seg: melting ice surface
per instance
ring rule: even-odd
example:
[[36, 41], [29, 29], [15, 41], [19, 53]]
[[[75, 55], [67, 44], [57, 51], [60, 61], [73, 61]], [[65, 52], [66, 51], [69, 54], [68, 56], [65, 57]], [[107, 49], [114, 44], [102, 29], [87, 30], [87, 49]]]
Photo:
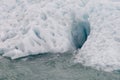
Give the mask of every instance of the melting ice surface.
[[[9, 57], [12, 59], [14, 59], [31, 55], [34, 55], [48, 53], [72, 53], [77, 50], [75, 49], [82, 48], [78, 51], [78, 55], [76, 55], [76, 59], [75, 61], [83, 64], [87, 66], [91, 66], [95, 68], [100, 69], [107, 71], [112, 71], [118, 69], [120, 69], [120, 54], [119, 56], [120, 48], [120, 36], [119, 38], [120, 32], [119, 34], [120, 28], [119, 26], [120, 22], [120, 15], [119, 17], [120, 11], [119, 0], [103, 0], [99, 1], [95, 0], [32, 0], [1, 0], [0, 3], [0, 12], [1, 10], [0, 17], [0, 54], [3, 56]], [[87, 38], [88, 34], [89, 36], [87, 40]]]
[[52, 54], [48, 54], [38, 55], [35, 57], [30, 56], [25, 60], [23, 59], [19, 60], [15, 60], [11, 61], [7, 59], [4, 58], [0, 59], [0, 80], [120, 80], [120, 74], [118, 72], [114, 74], [115, 73], [109, 73], [101, 71], [98, 71], [94, 69], [88, 68], [90, 67], [85, 67], [79, 64], [74, 64], [73, 59], [73, 55], [69, 53], [68, 53], [57, 56], [55, 55], [57, 54], [50, 55]]

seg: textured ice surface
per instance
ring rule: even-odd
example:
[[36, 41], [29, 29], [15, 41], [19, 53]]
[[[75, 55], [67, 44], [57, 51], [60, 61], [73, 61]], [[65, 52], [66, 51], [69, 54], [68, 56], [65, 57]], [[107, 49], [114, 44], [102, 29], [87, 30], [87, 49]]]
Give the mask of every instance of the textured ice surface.
[[[84, 22], [85, 23], [87, 23], [89, 27], [89, 24], [86, 18], [82, 17], [83, 15], [84, 17], [84, 9], [83, 9], [88, 0], [62, 0], [1, 0], [0, 3], [0, 49], [0, 53], [4, 55], [3, 56], [11, 57], [13, 59], [30, 55], [34, 55], [40, 53], [48, 53], [46, 52], [55, 53], [62, 53], [70, 51], [70, 52], [74, 50], [77, 46], [77, 48], [81, 46], [84, 42], [86, 39], [85, 35], [81, 33], [88, 28], [83, 29], [85, 26]], [[79, 44], [73, 42], [77, 42], [75, 41], [76, 39]], [[88, 31], [84, 33], [88, 35]], [[76, 33], [80, 33], [79, 36], [77, 35], [76, 34]], [[74, 39], [73, 40], [73, 35], [76, 38]], [[81, 30], [79, 27], [82, 26]], [[76, 29], [80, 29], [78, 30], [76, 32]], [[79, 42], [79, 40], [81, 41], [83, 42]], [[75, 25], [75, 29], [74, 27]]]
[[80, 51], [79, 49], [79, 53], [80, 54], [76, 55], [77, 60], [76, 61], [88, 66], [90, 66], [107, 71], [112, 71], [118, 69], [120, 69], [120, 3], [115, 1], [120, 1], [118, 0], [111, 0], [107, 2], [107, 0], [102, 0], [104, 1], [98, 2], [94, 1], [94, 6], [93, 3], [89, 3], [89, 6], [90, 4], [92, 8], [88, 10], [90, 14], [88, 15], [90, 16], [89, 19], [91, 26], [91, 31], [90, 35], [84, 45], [81, 49]]
[[[78, 53], [79, 53], [76, 57], [76, 61], [81, 63], [87, 66], [91, 66], [100, 69], [108, 71], [117, 70], [115, 69], [120, 69], [120, 15], [120, 0], [0, 0], [0, 50], [0, 54], [3, 56], [11, 57], [13, 59], [30, 55], [33, 55], [41, 53], [60, 53], [71, 52], [75, 50], [77, 49], [75, 48], [81, 48]], [[86, 39], [89, 34], [90, 33], [88, 39], [83, 47], [82, 46]], [[91, 34], [90, 32], [90, 28], [91, 30]]]

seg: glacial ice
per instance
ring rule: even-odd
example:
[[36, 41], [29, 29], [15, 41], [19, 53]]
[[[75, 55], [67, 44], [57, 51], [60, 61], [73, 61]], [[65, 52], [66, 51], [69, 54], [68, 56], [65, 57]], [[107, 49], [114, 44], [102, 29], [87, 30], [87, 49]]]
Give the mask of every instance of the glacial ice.
[[[85, 4], [89, 1], [87, 0], [61, 0], [8, 0], [1, 0], [0, 3], [0, 50], [0, 54], [3, 56], [9, 57], [13, 59], [15, 59], [21, 57], [26, 57], [24, 56], [46, 53], [60, 53], [71, 52], [75, 50], [77, 48], [81, 47], [84, 42], [86, 39], [86, 37], [89, 33], [89, 31], [84, 31], [88, 28], [86, 26], [90, 27], [89, 26], [89, 23], [86, 18], [87, 16], [87, 14], [84, 9]], [[85, 32], [85, 34], [81, 34], [84, 32]], [[80, 33], [79, 34], [79, 35], [76, 34]], [[76, 31], [77, 28], [77, 33]], [[76, 42], [77, 39], [77, 44]], [[81, 41], [83, 42], [78, 42]], [[87, 22], [87, 26], [86, 24]]]
[[99, 69], [97, 70], [111, 71], [120, 69], [120, 3], [115, 1], [120, 1], [118, 0], [105, 0], [101, 1], [94, 1], [94, 6], [93, 3], [89, 3], [89, 4], [88, 8], [91, 4], [92, 9], [88, 9], [89, 15], [89, 19], [91, 31], [90, 35], [89, 35], [87, 40], [81, 49], [79, 50], [77, 56], [76, 54], [76, 58], [75, 62], [77, 62], [81, 63], [86, 66], [92, 66], [94, 68]]
[[107, 71], [111, 71], [115, 70], [120, 69], [120, 35], [120, 26], [119, 28], [120, 22], [120, 0], [1, 0], [0, 3], [0, 55], [4, 56], [9, 57], [12, 59], [14, 59], [27, 56], [32, 55], [47, 53], [58, 53], [73, 52], [78, 49], [79, 49], [77, 53], [79, 53], [74, 57], [76, 58], [75, 62], [77, 62], [81, 63], [86, 66], [91, 66], [95, 68], [100, 70], [101, 69]]

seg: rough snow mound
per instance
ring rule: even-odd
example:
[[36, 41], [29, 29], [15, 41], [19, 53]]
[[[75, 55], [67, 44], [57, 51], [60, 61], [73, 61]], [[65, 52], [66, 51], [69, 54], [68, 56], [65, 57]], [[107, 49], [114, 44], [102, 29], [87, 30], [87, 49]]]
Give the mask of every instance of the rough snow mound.
[[[77, 58], [76, 61], [81, 63], [87, 66], [91, 66], [95, 68], [100, 69], [107, 71], [111, 71], [115, 70], [120, 69], [120, 3], [115, 3], [111, 1], [108, 0], [108, 2], [96, 2], [96, 4], [91, 6], [94, 8], [90, 9], [89, 10], [89, 15], [90, 15], [89, 19], [91, 26], [91, 31], [90, 35], [84, 45], [78, 53], [80, 53], [75, 57]], [[119, 0], [115, 0], [117, 1]]]
[[[62, 53], [75, 50], [76, 47], [75, 46], [73, 36], [75, 35], [76, 31], [75, 33], [76, 30], [72, 31], [73, 27], [79, 23], [77, 22], [82, 22], [80, 21], [87, 23], [86, 19], [83, 18], [85, 17], [81, 17], [84, 15], [84, 9], [83, 9], [88, 0], [83, 1], [81, 0], [35, 0], [1, 0], [0, 3], [0, 49], [0, 53], [4, 56], [10, 57], [13, 59], [30, 55], [35, 55], [35, 54], [51, 52], [49, 53]], [[81, 40], [83, 36], [84, 40], [87, 38], [84, 38], [84, 34], [79, 34], [80, 36], [80, 38], [77, 34], [77, 37], [79, 37], [79, 40], [82, 41], [78, 46], [84, 44], [82, 43], [85, 41]], [[79, 31], [85, 32], [83, 30], [83, 29]], [[71, 33], [73, 33], [73, 35], [72, 37]], [[78, 31], [78, 33], [81, 33], [81, 32]], [[79, 27], [81, 26], [76, 26]]]

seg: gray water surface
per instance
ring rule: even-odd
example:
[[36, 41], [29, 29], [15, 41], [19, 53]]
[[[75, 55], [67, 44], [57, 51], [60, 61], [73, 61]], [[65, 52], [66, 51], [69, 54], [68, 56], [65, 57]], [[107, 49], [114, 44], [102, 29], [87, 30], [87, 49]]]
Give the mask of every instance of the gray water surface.
[[120, 74], [118, 73], [109, 73], [101, 71], [98, 71], [94, 69], [87, 67], [82, 66], [81, 64], [77, 64], [73, 63], [72, 54], [65, 53], [67, 54], [59, 55], [47, 54], [43, 55], [31, 56], [29, 58], [25, 58], [16, 60], [12, 60], [4, 58], [1, 58], [0, 61], [0, 80], [120, 80]]

